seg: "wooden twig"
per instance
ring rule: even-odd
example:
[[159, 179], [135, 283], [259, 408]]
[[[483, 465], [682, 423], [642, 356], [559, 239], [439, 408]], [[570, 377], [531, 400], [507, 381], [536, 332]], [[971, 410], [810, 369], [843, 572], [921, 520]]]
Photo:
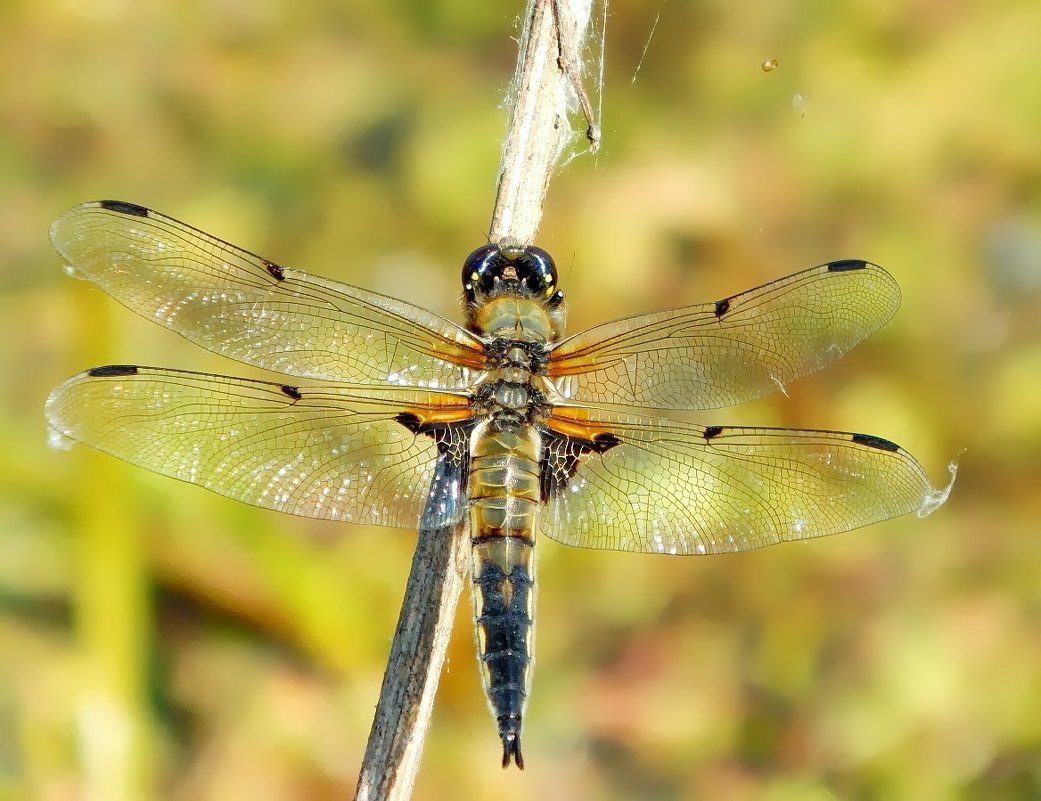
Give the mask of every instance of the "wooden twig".
[[524, 27], [519, 42], [519, 57], [512, 85], [512, 102], [489, 237], [489, 241], [523, 245], [534, 243], [550, 179], [564, 149], [576, 137], [568, 119], [569, 91], [573, 92], [587, 115], [586, 134], [594, 145], [599, 145], [599, 127], [591, 117], [592, 107], [582, 86], [579, 58], [589, 20], [590, 0], [528, 0]]
[[[355, 798], [364, 801], [404, 801], [410, 797], [466, 571], [471, 548], [465, 518], [452, 526], [421, 530], [360, 775]], [[577, 59], [589, 17], [589, 0], [528, 0], [511, 94], [511, 108], [489, 241], [531, 244], [538, 228], [549, 180], [568, 141], [575, 136], [568, 122], [568, 90], [573, 89], [580, 73]], [[558, 33], [557, 21], [568, 28], [563, 36]], [[593, 122], [587, 118], [587, 130], [593, 130]]]
[[[416, 548], [359, 779], [355, 799], [406, 801], [411, 795], [453, 624], [458, 600], [464, 581], [470, 547], [465, 514], [453, 524], [419, 529]], [[438, 502], [433, 488], [429, 504]]]

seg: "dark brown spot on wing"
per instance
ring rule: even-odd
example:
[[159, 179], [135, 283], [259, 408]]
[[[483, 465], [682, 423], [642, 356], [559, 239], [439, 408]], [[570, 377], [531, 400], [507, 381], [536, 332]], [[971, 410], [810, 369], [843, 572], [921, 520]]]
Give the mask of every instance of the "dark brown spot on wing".
[[423, 428], [423, 424], [418, 415], [411, 412], [402, 412], [396, 415], [395, 420], [414, 434], [424, 433]]
[[590, 443], [591, 450], [601, 454], [621, 443], [621, 439], [614, 434], [609, 432], [605, 432], [596, 435]]
[[475, 423], [472, 418], [446, 415], [446, 419], [425, 419], [414, 411], [403, 411], [396, 414], [394, 420], [416, 435], [428, 436], [436, 443], [439, 453], [454, 451], [458, 459], [464, 459], [469, 440], [469, 434]]
[[703, 435], [707, 441], [720, 435], [724, 430], [722, 426], [709, 426], [704, 429]]
[[425, 418], [412, 411], [402, 411], [395, 416], [395, 420], [414, 434], [423, 434], [436, 437], [437, 434], [451, 428], [458, 428], [462, 426], [469, 428], [473, 425], [469, 415], [461, 417], [457, 415], [446, 414], [443, 419], [433, 416]]
[[729, 311], [731, 303], [730, 299], [726, 298], [716, 302], [715, 307], [715, 314], [717, 317], [721, 317]]
[[564, 489], [569, 481], [575, 474], [584, 458], [592, 454], [602, 454], [622, 443], [622, 439], [610, 432], [602, 432], [588, 438], [583, 438], [559, 434], [553, 430], [543, 431], [543, 454], [540, 466], [540, 495], [543, 503]]
[[266, 259], [262, 259], [262, 263], [270, 275], [279, 281], [284, 280], [284, 268], [277, 264]]
[[464, 423], [473, 420], [473, 411], [469, 401], [464, 398], [450, 404], [434, 404], [410, 408], [398, 414], [395, 419], [414, 433], [425, 433], [435, 428]]
[[149, 210], [142, 206], [128, 202], [115, 200], [100, 200], [99, 204], [101, 208], [119, 213], [141, 217], [149, 217]]
[[863, 269], [868, 265], [864, 260], [850, 259], [831, 261], [827, 266], [829, 272], [845, 272]]
[[135, 375], [138, 373], [138, 367], [133, 365], [107, 365], [93, 368], [87, 371], [87, 374], [92, 377], [117, 377]]
[[281, 385], [280, 390], [286, 395], [294, 400], [300, 400], [302, 396], [298, 388], [290, 385]]
[[885, 451], [896, 452], [900, 450], [899, 446], [891, 441], [884, 438], [872, 435], [855, 433], [851, 435], [851, 440], [855, 443]]

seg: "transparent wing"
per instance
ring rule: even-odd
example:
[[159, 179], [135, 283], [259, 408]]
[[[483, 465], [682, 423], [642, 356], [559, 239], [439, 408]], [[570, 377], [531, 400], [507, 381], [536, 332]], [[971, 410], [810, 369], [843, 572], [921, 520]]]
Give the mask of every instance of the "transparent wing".
[[898, 283], [881, 267], [864, 261], [843, 261], [817, 266], [721, 301], [620, 320], [595, 327], [563, 341], [552, 352], [548, 372], [555, 377], [574, 376], [570, 399], [585, 403], [685, 410], [718, 408], [744, 402], [778, 390], [791, 381], [831, 364], [893, 317], [901, 301]]
[[296, 386], [150, 367], [109, 366], [80, 373], [53, 390], [44, 409], [51, 428], [59, 434], [152, 471], [204, 487], [225, 496], [257, 506], [309, 517], [416, 529], [427, 500], [440, 442], [457, 435], [452, 425], [434, 426], [430, 434], [414, 432], [419, 422], [450, 418], [465, 419], [469, 409], [465, 396], [406, 388], [331, 386]]
[[247, 364], [304, 378], [365, 384], [385, 381], [400, 385], [462, 390], [469, 383], [469, 368], [480, 364], [482, 345], [467, 330], [418, 307], [382, 295], [285, 268], [157, 212], [121, 201], [97, 201], [78, 206], [59, 217], [50, 228], [53, 245], [76, 271], [130, 309], [212, 351]]
[[446, 449], [438, 454], [426, 503], [419, 525], [420, 531], [434, 531], [440, 536], [454, 536], [458, 528], [467, 524], [469, 506], [466, 496], [466, 488], [469, 469], [469, 462], [467, 449], [468, 439], [460, 436], [455, 439], [454, 446]]
[[554, 435], [552, 428], [574, 431], [589, 424], [587, 410], [567, 408], [554, 411], [545, 445], [544, 465], [550, 477], [541, 531], [561, 543], [582, 547], [653, 553], [706, 554], [743, 551], [785, 541], [808, 539], [841, 532], [911, 512], [925, 515], [944, 502], [951, 485], [941, 490], [932, 487], [922, 467], [910, 454], [887, 440], [867, 435], [827, 431], [725, 427], [704, 427], [670, 420], [596, 414], [595, 427], [606, 432], [582, 449], [573, 437]]

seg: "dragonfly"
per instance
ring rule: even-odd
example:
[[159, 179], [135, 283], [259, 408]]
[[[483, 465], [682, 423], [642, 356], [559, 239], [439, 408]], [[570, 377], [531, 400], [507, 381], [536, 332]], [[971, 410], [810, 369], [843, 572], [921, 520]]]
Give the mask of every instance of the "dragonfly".
[[126, 364], [93, 367], [66, 380], [47, 398], [45, 412], [52, 434], [251, 505], [312, 518], [413, 529], [462, 525], [472, 541], [471, 580], [479, 669], [502, 745], [502, 765], [524, 768], [520, 731], [532, 678], [536, 533], [571, 546], [643, 553], [689, 555], [731, 553], [837, 533], [909, 513], [925, 516], [945, 501], [952, 485], [934, 488], [919, 461], [895, 443], [868, 433], [694, 424], [678, 413], [730, 406], [766, 395], [838, 359], [895, 315], [900, 302], [899, 284], [884, 269], [864, 260], [832, 261], [712, 302], [606, 322], [570, 336], [564, 334], [564, 298], [552, 257], [539, 247], [489, 243], [476, 249], [462, 264], [463, 324], [458, 324], [408, 302], [291, 269], [137, 204], [105, 200], [82, 204], [57, 218], [50, 239], [70, 268], [131, 310], [211, 351], [280, 376], [272, 381]]

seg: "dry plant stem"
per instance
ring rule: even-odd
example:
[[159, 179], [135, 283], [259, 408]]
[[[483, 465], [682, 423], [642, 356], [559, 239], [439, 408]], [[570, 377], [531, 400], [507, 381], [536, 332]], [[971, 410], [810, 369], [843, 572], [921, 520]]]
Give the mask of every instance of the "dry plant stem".
[[404, 801], [410, 797], [419, 765], [424, 741], [465, 575], [470, 548], [465, 524], [455, 527], [421, 529], [391, 650], [359, 779], [355, 799]]
[[[470, 544], [465, 520], [453, 528], [421, 530], [361, 771], [355, 798], [365, 801], [403, 801], [411, 796], [435, 696], [468, 563]], [[490, 235], [492, 242], [531, 243], [537, 231], [549, 180], [566, 143], [573, 135], [567, 120], [567, 86], [578, 70], [568, 53], [578, 53], [589, 17], [589, 0], [558, 0], [555, 10], [553, 0], [528, 0], [511, 100], [512, 106]], [[556, 19], [570, 20], [565, 53], [556, 26]]]
[[[513, 81], [512, 107], [489, 236], [490, 242], [527, 245], [535, 240], [550, 179], [565, 147], [574, 137], [568, 118], [568, 89], [572, 89], [580, 100], [586, 97], [580, 81], [580, 66], [578, 61], [589, 20], [590, 0], [529, 0], [526, 10], [525, 25], [520, 38], [518, 64]], [[592, 120], [587, 118], [587, 132], [599, 131]], [[582, 104], [591, 116], [591, 106], [586, 98]]]

